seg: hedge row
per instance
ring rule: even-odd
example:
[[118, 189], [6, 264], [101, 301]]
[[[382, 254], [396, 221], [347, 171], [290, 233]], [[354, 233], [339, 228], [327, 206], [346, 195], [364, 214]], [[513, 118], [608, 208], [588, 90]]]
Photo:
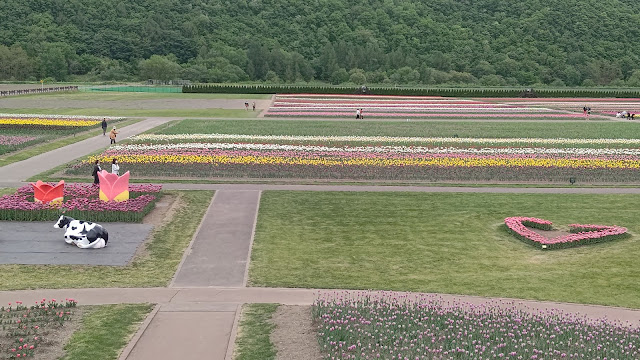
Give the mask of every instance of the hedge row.
[[[368, 87], [365, 93], [375, 95], [427, 96], [464, 97], [530, 97], [553, 98], [575, 98], [579, 97], [592, 98], [640, 98], [640, 89], [601, 89], [597, 88], [591, 89], [538, 89], [531, 92], [527, 89], [505, 88], [407, 88], [385, 87]], [[185, 85], [182, 89], [183, 93], [222, 93], [245, 94], [274, 94], [278, 93], [309, 94], [363, 94], [363, 88], [354, 86], [308, 86], [286, 85], [239, 85], [205, 84], [203, 85]]]

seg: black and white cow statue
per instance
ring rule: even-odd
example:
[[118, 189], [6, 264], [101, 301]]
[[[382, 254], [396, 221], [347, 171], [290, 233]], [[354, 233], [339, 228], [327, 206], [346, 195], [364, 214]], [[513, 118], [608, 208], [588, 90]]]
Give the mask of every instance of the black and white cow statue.
[[58, 220], [54, 226], [54, 228], [66, 228], [66, 231], [64, 235], [65, 242], [68, 244], [73, 244], [80, 248], [85, 249], [89, 248], [96, 249], [103, 248], [107, 245], [108, 239], [108, 233], [105, 228], [98, 224], [86, 221], [78, 220], [62, 215]]

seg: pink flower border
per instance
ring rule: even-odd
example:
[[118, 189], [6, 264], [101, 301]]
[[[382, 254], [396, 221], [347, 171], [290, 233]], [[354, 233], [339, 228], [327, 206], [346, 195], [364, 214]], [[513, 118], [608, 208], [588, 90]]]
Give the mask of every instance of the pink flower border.
[[542, 249], [555, 249], [572, 247], [614, 240], [627, 235], [627, 228], [614, 225], [608, 226], [589, 224], [568, 224], [571, 234], [560, 236], [553, 238], [548, 238], [528, 228], [534, 228], [544, 230], [552, 230], [552, 222], [542, 219], [531, 217], [509, 217], [505, 219], [505, 224], [510, 232], [520, 239]]

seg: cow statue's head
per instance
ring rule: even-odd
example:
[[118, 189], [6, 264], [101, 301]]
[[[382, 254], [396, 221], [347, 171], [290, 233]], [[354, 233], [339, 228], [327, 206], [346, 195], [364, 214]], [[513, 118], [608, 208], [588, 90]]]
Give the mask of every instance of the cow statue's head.
[[54, 228], [63, 228], [69, 225], [70, 222], [74, 220], [75, 219], [62, 215], [60, 217], [54, 225]]

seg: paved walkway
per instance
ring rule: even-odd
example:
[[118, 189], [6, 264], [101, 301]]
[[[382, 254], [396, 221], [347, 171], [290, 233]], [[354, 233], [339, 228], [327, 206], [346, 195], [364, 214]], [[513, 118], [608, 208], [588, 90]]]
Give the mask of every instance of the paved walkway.
[[[73, 298], [83, 305], [92, 305], [130, 303], [157, 303], [166, 311], [232, 311], [228, 304], [259, 303], [279, 303], [287, 305], [311, 305], [319, 293], [331, 293], [347, 291], [338, 289], [306, 289], [241, 287], [237, 288], [223, 287], [212, 287], [208, 288], [113, 288], [91, 289], [67, 289], [0, 291], [0, 304], [18, 300], [28, 303], [53, 298], [58, 299]], [[588, 305], [515, 299], [438, 294], [412, 293], [402, 293], [418, 297], [425, 295], [435, 295], [445, 301], [459, 301], [475, 304], [480, 304], [494, 301], [504, 302], [506, 307], [513, 304], [536, 310], [552, 308], [572, 313], [580, 313], [592, 319], [598, 319], [606, 317], [610, 320], [628, 321], [637, 324], [640, 320], [640, 310], [594, 305]], [[375, 294], [385, 292], [371, 291]], [[363, 290], [353, 290], [359, 293]]]
[[252, 190], [224, 190], [216, 192], [193, 243], [186, 252], [184, 259], [171, 286], [180, 287], [202, 287], [221, 286], [240, 287], [245, 285], [245, 278], [260, 199], [260, 192]]

